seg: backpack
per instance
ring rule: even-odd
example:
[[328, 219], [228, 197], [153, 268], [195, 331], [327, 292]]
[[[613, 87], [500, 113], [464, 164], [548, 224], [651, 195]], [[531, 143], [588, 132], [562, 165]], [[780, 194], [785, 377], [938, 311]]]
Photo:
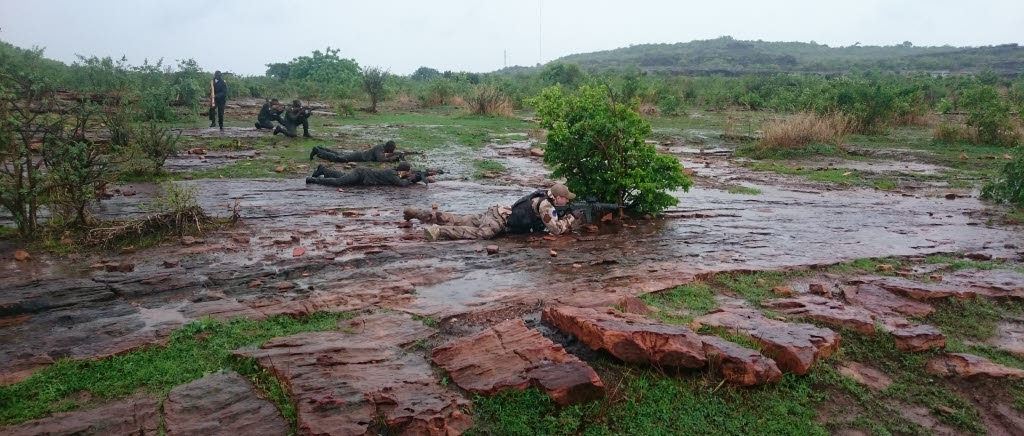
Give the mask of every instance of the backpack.
[[544, 190], [538, 190], [528, 195], [523, 197], [514, 203], [511, 208], [511, 213], [508, 217], [507, 222], [507, 231], [510, 233], [522, 233], [539, 232], [544, 231], [546, 227], [538, 211], [533, 208], [533, 200], [537, 198], [546, 198], [548, 193]]

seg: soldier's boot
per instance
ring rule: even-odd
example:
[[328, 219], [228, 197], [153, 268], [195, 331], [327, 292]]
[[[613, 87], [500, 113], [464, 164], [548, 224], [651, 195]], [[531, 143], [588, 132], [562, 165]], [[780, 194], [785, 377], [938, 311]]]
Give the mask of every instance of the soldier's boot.
[[282, 126], [276, 126], [273, 132], [273, 135], [276, 135], [280, 133], [285, 133], [285, 131], [280, 127]]
[[437, 241], [439, 237], [440, 229], [437, 225], [430, 225], [423, 228], [424, 235], [427, 240], [431, 242]]
[[309, 159], [312, 161], [314, 158], [318, 156], [320, 148], [320, 146], [314, 146], [310, 153]]
[[305, 181], [306, 184], [309, 184], [316, 183], [317, 180], [313, 177], [307, 177]]
[[263, 127], [259, 122], [255, 122], [257, 123], [254, 123], [256, 129], [259, 130], [263, 128]]
[[325, 167], [321, 163], [316, 169], [313, 173], [311, 177], [314, 178], [322, 176], [324, 173]]
[[309, 128], [305, 125], [303, 125], [303, 137], [306, 138], [313, 138], [313, 136], [309, 134], [308, 129]]

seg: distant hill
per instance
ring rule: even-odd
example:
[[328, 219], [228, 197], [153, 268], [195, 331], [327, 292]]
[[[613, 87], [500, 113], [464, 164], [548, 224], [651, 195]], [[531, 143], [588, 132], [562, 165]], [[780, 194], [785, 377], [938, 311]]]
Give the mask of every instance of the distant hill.
[[644, 44], [610, 50], [570, 55], [551, 61], [574, 63], [587, 70], [638, 68], [649, 71], [679, 74], [750, 74], [784, 72], [841, 73], [857, 69], [875, 69], [902, 72], [965, 73], [990, 69], [1003, 76], [1016, 76], [1024, 71], [1024, 48], [1014, 44], [978, 47], [917, 47], [908, 42], [892, 46], [864, 46], [830, 47], [823, 44], [795, 42], [740, 41], [727, 36], [715, 39], [671, 44]]

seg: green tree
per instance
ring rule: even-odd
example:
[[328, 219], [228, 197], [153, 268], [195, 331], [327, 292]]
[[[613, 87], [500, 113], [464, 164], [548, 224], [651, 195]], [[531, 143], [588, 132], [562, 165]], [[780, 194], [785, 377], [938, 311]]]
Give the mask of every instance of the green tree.
[[441, 75], [441, 73], [437, 70], [429, 67], [421, 66], [410, 76], [410, 79], [414, 81], [425, 81], [433, 79]]
[[365, 67], [362, 71], [362, 81], [364, 89], [371, 99], [371, 106], [368, 112], [377, 113], [377, 103], [384, 98], [385, 88], [388, 72], [380, 67]]
[[616, 103], [606, 86], [584, 86], [575, 94], [565, 95], [559, 85], [542, 90], [541, 95], [531, 101], [541, 119], [541, 126], [549, 131], [544, 161], [554, 167], [553, 177], [566, 179], [571, 190], [584, 197], [594, 196], [605, 202], [613, 202], [643, 213], [658, 213], [679, 201], [667, 191], [678, 189], [688, 191], [693, 182], [683, 172], [682, 166], [676, 158], [658, 154], [653, 146], [645, 143], [644, 139], [651, 131], [650, 125], [636, 112], [636, 101], [626, 104]]
[[559, 84], [570, 89], [574, 89], [580, 85], [586, 79], [585, 75], [578, 65], [573, 63], [562, 63], [558, 62], [549, 65], [540, 72], [540, 79], [545, 85], [550, 86]]

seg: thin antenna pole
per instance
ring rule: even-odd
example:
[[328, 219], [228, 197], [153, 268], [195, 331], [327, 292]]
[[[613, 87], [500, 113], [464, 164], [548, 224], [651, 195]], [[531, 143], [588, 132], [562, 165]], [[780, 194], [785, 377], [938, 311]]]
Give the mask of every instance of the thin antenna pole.
[[542, 64], [542, 12], [543, 0], [540, 0], [539, 3], [538, 38], [538, 65]]

